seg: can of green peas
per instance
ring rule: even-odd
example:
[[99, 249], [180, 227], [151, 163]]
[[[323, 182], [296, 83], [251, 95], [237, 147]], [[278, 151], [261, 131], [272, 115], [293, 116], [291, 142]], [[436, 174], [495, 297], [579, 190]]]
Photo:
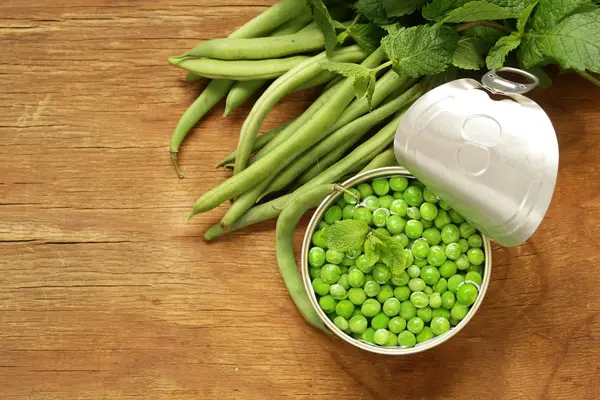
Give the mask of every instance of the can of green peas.
[[[492, 258], [490, 241], [457, 213], [425, 188], [403, 167], [387, 167], [364, 172], [348, 180], [341, 185], [345, 190], [366, 190], [364, 201], [344, 206], [344, 218], [354, 209], [371, 207], [369, 201], [376, 203], [371, 214], [365, 212], [374, 231], [380, 226], [372, 218], [378, 214], [396, 215], [388, 222], [409, 221], [400, 223], [401, 227], [388, 223], [389, 230], [398, 241], [406, 240], [406, 248], [420, 257], [411, 258], [411, 264], [401, 276], [389, 277], [383, 264], [367, 265], [359, 258], [346, 253], [344, 261], [336, 265], [330, 262], [329, 251], [315, 250], [315, 235], [322, 227], [327, 211], [343, 202], [343, 192], [334, 192], [322, 202], [311, 219], [304, 237], [301, 258], [301, 273], [310, 302], [325, 326], [341, 339], [354, 346], [373, 353], [399, 355], [418, 353], [432, 348], [450, 339], [468, 324], [479, 308], [486, 293], [490, 278]], [[421, 191], [422, 212], [436, 210], [435, 219], [417, 213], [418, 191], [417, 186]], [[372, 193], [367, 182], [388, 184], [388, 192]], [[317, 262], [310, 252], [328, 254]]]

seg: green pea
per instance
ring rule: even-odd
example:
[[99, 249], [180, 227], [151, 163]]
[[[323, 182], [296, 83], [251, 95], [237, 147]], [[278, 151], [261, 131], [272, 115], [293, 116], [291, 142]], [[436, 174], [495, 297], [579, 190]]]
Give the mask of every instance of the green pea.
[[476, 286], [472, 283], [466, 283], [458, 287], [456, 294], [456, 298], [458, 302], [466, 306], [470, 306], [476, 301], [478, 294], [478, 290]]
[[393, 191], [400, 192], [404, 191], [408, 186], [408, 180], [406, 177], [402, 176], [395, 176], [391, 178], [390, 177], [389, 183], [390, 187]]
[[342, 266], [347, 267], [355, 266], [357, 260], [350, 258], [349, 259], [346, 255], [342, 261]]
[[375, 331], [374, 336], [374, 340], [376, 344], [380, 345], [384, 345], [388, 342], [389, 338], [390, 332], [385, 329], [379, 329]]
[[414, 261], [414, 265], [419, 266], [417, 267], [422, 268], [428, 265], [426, 258], [421, 260], [416, 260]]
[[458, 288], [464, 281], [464, 275], [459, 274], [455, 274], [448, 279], [448, 290], [454, 293], [456, 293]]
[[406, 257], [406, 265], [412, 265], [414, 261], [414, 257], [411, 250], [407, 248], [405, 248], [403, 252], [404, 252], [404, 256]]
[[379, 329], [383, 329], [387, 328], [390, 318], [384, 313], [381, 312], [377, 314], [377, 315], [373, 317], [371, 321], [371, 325], [375, 330]]
[[460, 237], [460, 231], [459, 229], [456, 225], [452, 224], [448, 224], [443, 227], [441, 233], [442, 241], [447, 244], [453, 243], [457, 243], [459, 241]]
[[399, 215], [397, 216], [403, 217], [407, 215], [408, 205], [403, 199], [395, 199], [391, 204], [389, 208], [392, 214]]
[[376, 264], [372, 272], [374, 280], [380, 284], [384, 284], [388, 282], [389, 281], [391, 277], [391, 273], [389, 267], [388, 268], [385, 264], [379, 263], [377, 264]]
[[318, 230], [313, 234], [312, 239], [313, 246], [314, 245], [318, 247], [325, 248], [327, 247], [327, 237], [326, 233], [324, 229], [320, 229], [322, 230]]
[[454, 224], [460, 224], [465, 221], [464, 220], [464, 219], [458, 212], [454, 210], [450, 210], [449, 213], [449, 215], [451, 219]]
[[391, 317], [395, 316], [400, 312], [401, 302], [396, 298], [395, 297], [391, 297], [386, 300], [383, 305], [383, 310], [384, 314]]
[[412, 266], [408, 267], [406, 271], [409, 277], [412, 278], [417, 278], [420, 276], [421, 270], [417, 265], [410, 265]]
[[404, 192], [393, 192], [393, 194], [392, 194], [395, 199], [400, 199], [404, 200]]
[[401, 233], [393, 236], [396, 240], [398, 240], [401, 245], [405, 248], [408, 246], [409, 240], [405, 233]]
[[375, 297], [380, 291], [380, 284], [373, 280], [365, 282], [364, 290], [365, 294], [369, 297]]
[[428, 296], [429, 296], [434, 292], [431, 286], [426, 286], [426, 288], [422, 291]]
[[443, 210], [450, 211], [451, 209], [451, 208], [445, 200], [441, 199], [440, 198], [439, 204], [440, 208], [445, 209]]
[[390, 189], [390, 185], [388, 180], [386, 179], [375, 179], [372, 183], [373, 191], [379, 196], [383, 196], [389, 193]]
[[389, 231], [385, 228], [377, 228], [373, 231], [388, 238], [392, 236]]
[[334, 264], [325, 264], [321, 269], [321, 278], [324, 282], [328, 284], [332, 284], [336, 283], [339, 279], [341, 275], [341, 270], [339, 266]]
[[330, 226], [328, 223], [322, 220], [323, 221], [320, 221], [317, 227], [317, 229], [322, 230], [320, 229], [324, 229]]
[[389, 285], [382, 285], [380, 291], [377, 296], [377, 300], [382, 304], [390, 298], [393, 297], [393, 288]]
[[389, 215], [391, 216], [387, 217], [386, 223], [386, 227], [391, 234], [399, 234], [404, 232], [406, 225], [407, 227], [407, 222], [401, 217], [398, 215]]
[[396, 286], [403, 286], [407, 285], [410, 279], [410, 278], [406, 271], [402, 271], [399, 275], [392, 276], [391, 281], [392, 284]]
[[336, 327], [341, 330], [344, 331], [345, 331], [349, 328], [349, 324], [347, 320], [343, 317], [341, 316], [337, 316], [333, 321]]
[[408, 221], [407, 220], [405, 228], [405, 232], [408, 238], [413, 239], [415, 239], [420, 238], [423, 232], [423, 227], [420, 221], [412, 219]]
[[415, 241], [412, 246], [411, 250], [413, 254], [414, 257], [418, 259], [426, 259], [427, 256], [429, 252], [430, 247], [426, 240], [421, 238], [416, 240]]
[[439, 292], [433, 292], [429, 298], [429, 305], [432, 309], [436, 309], [441, 307], [442, 305], [442, 300], [441, 296]]
[[353, 188], [349, 188], [343, 195], [343, 199], [347, 202], [346, 203], [353, 205], [357, 204], [359, 200], [354, 196], [358, 196], [360, 198], [361, 198], [360, 193], [357, 189]]
[[413, 317], [408, 321], [407, 325], [407, 329], [411, 332], [415, 334], [419, 333], [423, 330], [424, 326], [424, 322], [421, 318], [417, 317]]
[[337, 301], [330, 295], [324, 295], [326, 296], [322, 296], [319, 300], [319, 304], [323, 311], [328, 312], [332, 312], [336, 309]]
[[420, 210], [421, 218], [428, 221], [433, 221], [437, 215], [438, 211], [437, 207], [432, 203], [426, 202], [420, 206]]
[[428, 243], [430, 246], [437, 245], [441, 242], [441, 235], [440, 231], [436, 228], [428, 228], [423, 231], [422, 236]]
[[332, 321], [338, 316], [336, 312], [334, 311], [332, 312], [326, 313], [327, 317]]
[[357, 186], [357, 188], [361, 197], [361, 199], [364, 199], [369, 196], [373, 195], [373, 190], [370, 184], [366, 183], [362, 183]]
[[462, 223], [461, 223], [459, 227], [461, 237], [467, 239], [471, 236], [476, 233], [476, 230], [474, 226], [470, 223], [466, 221]]
[[320, 274], [321, 268], [317, 267], [310, 267], [309, 270], [309, 275], [311, 279], [320, 278]]
[[338, 302], [336, 306], [335, 311], [338, 315], [343, 317], [346, 319], [350, 319], [353, 314], [355, 307], [349, 300], [342, 300]]
[[333, 264], [340, 264], [344, 260], [345, 256], [344, 252], [339, 251], [330, 249], [327, 249], [325, 257], [327, 262]]
[[361, 288], [350, 288], [348, 291], [348, 299], [355, 305], [362, 305], [365, 301], [367, 297], [363, 289]]
[[403, 318], [399, 317], [394, 317], [389, 321], [388, 325], [388, 329], [393, 333], [398, 334], [403, 331], [406, 327], [406, 322]]
[[356, 333], [352, 333], [352, 332], [350, 333], [353, 338], [356, 339], [361, 339], [363, 334]]
[[308, 259], [309, 265], [310, 265], [314, 267], [321, 267], [325, 262], [325, 257], [326, 253], [324, 249], [320, 247], [312, 247], [309, 251], [308, 255]]
[[445, 252], [448, 259], [453, 260], [457, 260], [462, 255], [462, 251], [460, 245], [457, 243], [451, 243], [447, 245]]
[[336, 300], [343, 300], [347, 297], [347, 293], [346, 289], [339, 284], [334, 284], [330, 286], [329, 292], [332, 297]]
[[426, 307], [418, 309], [417, 312], [417, 317], [422, 318], [423, 322], [428, 323], [431, 321], [432, 317], [432, 310], [430, 307], [426, 306]]
[[474, 271], [471, 272], [467, 272], [466, 276], [465, 277], [465, 282], [468, 283], [473, 283], [477, 285], [481, 285], [482, 283], [482, 275]]
[[366, 274], [371, 272], [373, 268], [373, 266], [369, 264], [369, 263], [365, 255], [363, 254], [358, 257], [355, 264], [359, 270]]
[[366, 318], [362, 315], [356, 315], [352, 317], [351, 318], [349, 322], [349, 327], [352, 332], [357, 333], [364, 333], [367, 328], [368, 323]]
[[468, 251], [469, 247], [469, 245], [467, 239], [462, 238], [460, 239], [459, 239], [458, 243], [461, 249], [461, 253], [465, 253]]
[[448, 286], [447, 284], [447, 280], [443, 277], [439, 279], [437, 283], [433, 285], [433, 289], [435, 292], [442, 293], [446, 291]]
[[432, 192], [429, 188], [425, 187], [423, 190], [423, 197], [426, 202], [432, 203], [434, 204], [438, 202], [439, 201], [439, 197]]
[[438, 214], [434, 220], [434, 224], [436, 228], [441, 230], [442, 228], [451, 223], [451, 219], [448, 214], [447, 211], [443, 210], [438, 210]]
[[348, 274], [348, 281], [351, 287], [362, 287], [365, 283], [365, 277], [363, 272], [358, 269], [354, 270]]
[[405, 301], [409, 299], [411, 292], [408, 286], [399, 286], [401, 287], [396, 287], [394, 290], [394, 297], [401, 301]]
[[332, 224], [342, 219], [342, 209], [337, 205], [332, 205], [325, 213], [324, 219], [328, 224]]
[[419, 292], [423, 291], [426, 286], [426, 283], [420, 278], [413, 278], [409, 281], [408, 286], [412, 292]]
[[407, 210], [407, 216], [409, 219], [420, 220], [421, 218], [421, 216], [420, 211], [418, 207], [409, 207]]
[[456, 265], [458, 270], [464, 271], [468, 269], [470, 266], [470, 264], [466, 255], [465, 254], [461, 254], [457, 260], [455, 262]]
[[422, 343], [427, 341], [433, 339], [434, 335], [429, 326], [425, 326], [421, 332], [416, 336], [417, 343]]
[[427, 259], [428, 263], [431, 265], [438, 267], [442, 266], [446, 260], [446, 256], [445, 252], [442, 247], [438, 245], [435, 245], [430, 248]]
[[452, 308], [450, 313], [452, 318], [453, 318], [459, 321], [465, 318], [470, 308], [460, 303], [455, 303], [455, 304]]
[[468, 260], [471, 264], [476, 265], [481, 265], [484, 261], [484, 254], [482, 250], [478, 248], [472, 248], [468, 250], [467, 255]]
[[344, 200], [343, 196], [339, 198], [339, 199], [336, 203], [339, 207], [343, 209], [348, 203]]
[[373, 344], [375, 344], [374, 339], [374, 335], [375, 331], [373, 328], [369, 327], [362, 333], [362, 334], [360, 338], [361, 339], [366, 342]]
[[451, 277], [452, 275], [456, 274], [457, 270], [457, 266], [456, 265], [453, 261], [449, 260], [447, 260], [440, 266], [439, 271], [442, 277], [447, 278]]
[[372, 224], [372, 213], [368, 208], [362, 207], [358, 207], [360, 208], [356, 208], [354, 214], [353, 219], [355, 220], [362, 221], [370, 225]]
[[421, 222], [423, 226], [424, 229], [427, 229], [432, 227], [433, 225], [433, 221], [430, 221], [423, 219], [422, 218]]
[[343, 210], [342, 216], [344, 220], [349, 219], [353, 219], [356, 208], [356, 206], [354, 205], [348, 205], [344, 207]]
[[427, 265], [421, 269], [420, 276], [421, 279], [428, 285], [432, 286], [436, 284], [440, 278], [440, 273], [438, 269], [433, 266], [429, 265]]
[[417, 309], [416, 308], [410, 301], [403, 301], [401, 304], [401, 308], [399, 314], [399, 316], [403, 318], [407, 321], [416, 316]]
[[450, 325], [449, 320], [443, 317], [434, 317], [430, 323], [430, 327], [434, 335], [441, 335], [445, 333], [450, 329]]
[[455, 297], [454, 293], [450, 291], [446, 291], [441, 295], [442, 303], [442, 307], [449, 310], [454, 306], [455, 302]]
[[398, 344], [403, 347], [410, 348], [414, 347], [416, 343], [416, 339], [415, 335], [411, 332], [407, 330], [402, 331], [398, 336]]
[[381, 196], [379, 199], [381, 207], [389, 210], [393, 201], [395, 200], [392, 196], [388, 194], [388, 195]]
[[361, 309], [359, 308], [355, 308], [353, 312], [352, 311], [352, 316], [358, 315], [362, 315]]
[[389, 334], [388, 341], [383, 345], [386, 347], [393, 347], [398, 346], [398, 336], [394, 334]]
[[483, 266], [481, 265], [470, 265], [468, 269], [467, 268], [467, 272], [476, 272], [480, 274], [483, 274]]
[[312, 286], [314, 290], [318, 295], [323, 296], [327, 295], [329, 292], [330, 285], [326, 283], [320, 278], [314, 278], [312, 282]]
[[385, 227], [386, 225], [389, 214], [389, 210], [382, 208], [378, 208], [380, 209], [376, 209], [373, 213], [373, 224], [377, 227]]
[[404, 197], [409, 206], [419, 206], [423, 201], [423, 193], [422, 189], [416, 186], [410, 185], [404, 192]]
[[428, 297], [425, 293], [418, 291], [417, 292], [413, 292], [410, 297], [410, 300], [413, 305], [418, 309], [424, 308], [428, 306], [429, 304], [429, 299]]
[[437, 308], [432, 310], [432, 320], [433, 322], [433, 318], [440, 317], [442, 317], [449, 320], [450, 318], [450, 311], [444, 308]]
[[355, 265], [351, 265], [353, 266], [346, 267], [348, 268], [346, 272], [349, 274], [351, 272], [355, 270], [358, 270], [358, 267]]
[[449, 321], [452, 327], [453, 326], [457, 326], [460, 322], [461, 321], [451, 317]]
[[377, 300], [373, 299], [366, 299], [362, 305], [361, 310], [362, 314], [366, 317], [373, 317], [379, 313], [381, 309], [381, 305]]
[[379, 208], [380, 208], [380, 204], [379, 199], [375, 196], [371, 195], [363, 199], [362, 204], [363, 206], [367, 208], [372, 212]]

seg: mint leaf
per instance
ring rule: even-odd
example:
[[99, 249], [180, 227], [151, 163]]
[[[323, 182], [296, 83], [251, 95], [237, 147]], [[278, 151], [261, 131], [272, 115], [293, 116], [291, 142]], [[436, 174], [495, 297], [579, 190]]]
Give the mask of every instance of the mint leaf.
[[[527, 0], [491, 0], [483, 1], [461, 0], [434, 0], [423, 7], [422, 13], [425, 18], [431, 20], [441, 20], [447, 15], [452, 12], [458, 12], [458, 9], [464, 9], [459, 13], [464, 13], [467, 9], [482, 15], [482, 11], [479, 13], [478, 6], [488, 11], [485, 12], [497, 12], [500, 8], [507, 12], [511, 13], [514, 17], [498, 17], [497, 14], [492, 14], [490, 18], [479, 18], [482, 19], [496, 19], [513, 18], [523, 10]], [[478, 3], [470, 5], [465, 9], [463, 7], [471, 3]], [[478, 19], [469, 19], [469, 21], [474, 21]], [[487, 7], [489, 5], [498, 7]]]
[[484, 41], [485, 45], [489, 47], [493, 46], [500, 38], [506, 35], [506, 33], [500, 30], [493, 28], [485, 26], [475, 26], [464, 31], [465, 35], [478, 38]]
[[338, 221], [334, 224], [326, 228], [327, 245], [330, 249], [344, 252], [348, 251], [359, 250], [362, 248], [370, 229], [367, 223], [363, 221], [353, 220], [345, 220], [341, 221]]
[[428, 0], [388, 0], [383, 2], [384, 8], [388, 17], [398, 17], [406, 15], [411, 14], [422, 7]]
[[379, 239], [375, 235], [371, 234], [367, 238], [364, 244], [364, 254], [367, 262], [369, 266], [373, 266], [379, 261], [380, 257], [380, 246], [384, 243]]
[[407, 268], [407, 256], [399, 239], [392, 237], [388, 237], [383, 240], [383, 246], [381, 246], [381, 261], [388, 266], [393, 276], [398, 276]]
[[381, 45], [388, 58], [392, 61], [394, 70], [401, 75], [408, 75], [412, 77], [417, 77], [421, 75], [430, 75], [442, 72], [450, 65], [459, 39], [458, 34], [451, 28], [441, 25], [427, 26], [423, 25], [410, 28], [402, 28], [397, 32], [389, 35], [382, 40]]
[[360, 65], [352, 63], [330, 62], [322, 63], [323, 68], [352, 79], [356, 96], [358, 98], [367, 97], [368, 102], [370, 106], [376, 82], [376, 72]]
[[373, 22], [379, 25], [383, 25], [388, 24], [398, 17], [411, 14], [424, 5], [428, 0], [359, 0], [356, 6], [359, 12]]
[[359, 0], [356, 6], [357, 10], [363, 15], [371, 21], [379, 25], [386, 24], [391, 22], [387, 15], [386, 10], [383, 3], [383, 0]]
[[313, 18], [316, 23], [322, 32], [325, 40], [325, 46], [327, 54], [331, 55], [338, 43], [334, 22], [327, 8], [322, 0], [308, 0], [310, 6], [311, 6]]
[[538, 0], [534, 0], [522, 11], [518, 18], [517, 23], [517, 28], [518, 32], [522, 34], [524, 32], [526, 24], [530, 17], [534, 9], [537, 5], [538, 4]]
[[481, 39], [474, 37], [466, 37], [460, 39], [453, 56], [453, 65], [462, 69], [477, 70], [484, 66], [485, 62], [483, 56], [487, 48], [485, 42]]
[[370, 23], [368, 24], [356, 24], [352, 26], [348, 29], [348, 33], [354, 40], [359, 46], [368, 52], [373, 52], [379, 48], [381, 40], [385, 36], [385, 31], [375, 24]]
[[459, 23], [486, 20], [500, 20], [510, 18], [516, 18], [518, 15], [511, 9], [502, 7], [484, 0], [470, 2], [461, 7], [460, 7], [449, 12], [442, 20], [442, 22], [453, 23]]
[[505, 60], [508, 54], [519, 46], [521, 42], [521, 34], [518, 32], [512, 32], [511, 35], [500, 38], [496, 44], [490, 51], [486, 59], [486, 64], [489, 69], [500, 68], [504, 66]]
[[571, 15], [546, 32], [530, 31], [524, 34], [527, 39], [522, 54], [522, 63], [527, 68], [554, 60], [566, 69], [573, 69], [581, 71], [588, 70], [595, 72], [600, 72], [600, 8], [593, 11]]

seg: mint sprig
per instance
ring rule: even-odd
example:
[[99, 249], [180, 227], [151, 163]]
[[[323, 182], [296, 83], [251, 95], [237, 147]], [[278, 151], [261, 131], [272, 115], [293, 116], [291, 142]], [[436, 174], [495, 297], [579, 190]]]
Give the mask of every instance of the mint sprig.
[[326, 228], [327, 244], [329, 249], [340, 251], [352, 251], [362, 249], [363, 245], [370, 230], [368, 224], [363, 221], [353, 220], [344, 220], [342, 221], [338, 221]]

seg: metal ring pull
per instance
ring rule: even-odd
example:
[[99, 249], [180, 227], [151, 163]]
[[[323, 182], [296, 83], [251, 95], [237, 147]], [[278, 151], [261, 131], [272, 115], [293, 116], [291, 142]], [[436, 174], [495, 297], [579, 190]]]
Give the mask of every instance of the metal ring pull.
[[[487, 90], [494, 94], [504, 94], [508, 95], [515, 94], [524, 94], [532, 90], [539, 85], [539, 81], [538, 77], [528, 72], [516, 68], [508, 67], [504, 67], [497, 70], [493, 69], [491, 70], [482, 77], [482, 84]], [[524, 84], [526, 83], [518, 83], [504, 78], [498, 75], [498, 72], [505, 72], [503, 71], [514, 73], [528, 78], [532, 83]]]

